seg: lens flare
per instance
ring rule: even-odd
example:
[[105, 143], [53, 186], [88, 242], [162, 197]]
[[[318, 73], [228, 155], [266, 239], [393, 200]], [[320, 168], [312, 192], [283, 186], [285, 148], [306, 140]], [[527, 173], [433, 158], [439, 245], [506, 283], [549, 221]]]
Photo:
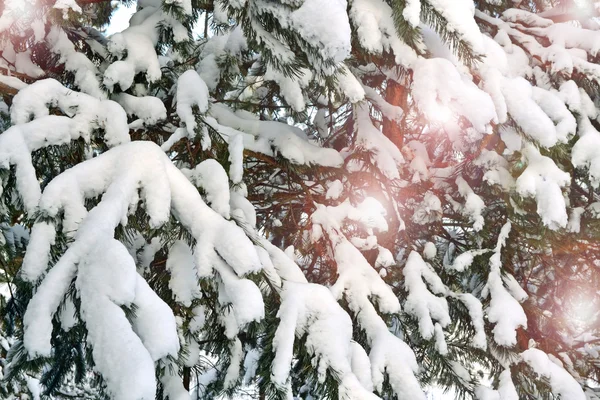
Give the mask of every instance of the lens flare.
[[428, 116], [431, 122], [436, 123], [434, 124], [442, 125], [450, 121], [453, 115], [452, 110], [447, 106], [440, 103], [436, 101], [429, 107]]
[[572, 288], [575, 290], [569, 290], [564, 302], [564, 307], [565, 319], [570, 323], [571, 327], [575, 332], [582, 333], [596, 323], [600, 314], [600, 310], [597, 297], [590, 293], [584, 290], [578, 290], [578, 288]]
[[36, 0], [5, 0], [4, 11], [0, 20], [0, 32], [16, 27], [21, 28], [30, 24], [33, 20], [36, 13], [40, 11], [38, 7], [36, 7]]

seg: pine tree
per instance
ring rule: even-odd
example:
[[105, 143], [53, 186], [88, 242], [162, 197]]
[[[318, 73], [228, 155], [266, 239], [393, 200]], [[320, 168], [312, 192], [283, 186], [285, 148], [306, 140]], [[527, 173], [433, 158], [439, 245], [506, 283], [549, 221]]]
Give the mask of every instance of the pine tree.
[[451, 390], [457, 398], [498, 399], [594, 399], [599, 386], [600, 176], [600, 86], [598, 9], [594, 2], [481, 0], [145, 0], [116, 2], [137, 8], [126, 31], [106, 36], [116, 3], [103, 0], [4, 0], [0, 6], [0, 120], [0, 279], [2, 318], [0, 333], [0, 397], [45, 395], [54, 398], [177, 399], [243, 395], [261, 399], [423, 399], [429, 387]]

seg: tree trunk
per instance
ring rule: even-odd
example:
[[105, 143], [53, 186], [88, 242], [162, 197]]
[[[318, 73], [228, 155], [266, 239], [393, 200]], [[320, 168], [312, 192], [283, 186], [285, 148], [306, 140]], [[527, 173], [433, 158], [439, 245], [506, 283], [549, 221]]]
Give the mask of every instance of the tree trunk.
[[183, 385], [186, 391], [189, 391], [190, 385], [190, 379], [191, 371], [189, 367], [185, 367], [183, 370]]
[[[387, 86], [385, 96], [385, 100], [390, 104], [401, 107], [405, 111], [408, 109], [407, 104], [407, 93], [406, 88], [393, 80], [389, 79], [387, 81]], [[403, 146], [404, 136], [403, 132], [405, 124], [395, 121], [391, 121], [385, 118], [383, 120], [383, 134], [387, 137], [401, 150]]]

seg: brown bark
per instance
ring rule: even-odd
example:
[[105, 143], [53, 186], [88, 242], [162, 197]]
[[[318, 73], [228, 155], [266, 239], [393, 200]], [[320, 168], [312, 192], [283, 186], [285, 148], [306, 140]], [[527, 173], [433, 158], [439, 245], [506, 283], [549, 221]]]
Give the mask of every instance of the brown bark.
[[13, 96], [17, 94], [18, 90], [10, 86], [0, 82], [0, 94], [4, 96]]
[[265, 390], [261, 387], [259, 390], [259, 400], [266, 400], [266, 395]]
[[183, 370], [183, 385], [186, 391], [189, 391], [190, 385], [190, 379], [191, 371], [189, 367], [185, 367]]
[[[401, 107], [403, 110], [407, 110], [407, 89], [395, 81], [391, 79], [387, 81], [387, 86], [385, 96], [385, 100], [390, 104]], [[383, 134], [387, 137], [401, 150], [403, 146], [404, 137], [403, 132], [403, 124], [400, 124], [396, 121], [391, 121], [385, 118], [383, 119]]]

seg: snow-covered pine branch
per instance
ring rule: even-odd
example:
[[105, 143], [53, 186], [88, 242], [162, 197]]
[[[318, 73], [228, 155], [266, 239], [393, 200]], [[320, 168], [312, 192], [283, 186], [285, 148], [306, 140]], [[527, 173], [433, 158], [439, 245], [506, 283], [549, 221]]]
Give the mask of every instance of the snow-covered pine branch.
[[571, 400], [597, 399], [600, 238], [600, 89], [598, 8], [595, 2], [470, 0], [214, 0], [126, 0], [135, 10], [126, 29], [108, 36], [103, 31], [115, 16], [114, 2], [90, 0], [5, 0], [0, 7], [0, 274], [0, 358], [0, 396], [78, 396], [123, 399], [179, 399], [247, 395], [257, 398], [425, 399], [431, 388], [450, 389], [458, 398], [503, 399], [558, 397]]

